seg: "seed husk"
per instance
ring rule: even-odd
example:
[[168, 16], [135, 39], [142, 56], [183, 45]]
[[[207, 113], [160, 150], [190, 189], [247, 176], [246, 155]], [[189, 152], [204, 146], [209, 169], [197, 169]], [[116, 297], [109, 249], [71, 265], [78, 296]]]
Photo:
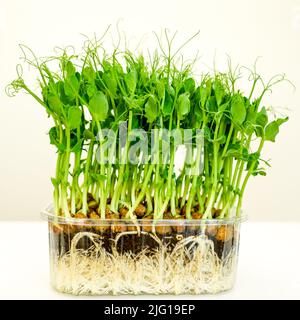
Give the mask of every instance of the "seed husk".
[[[160, 234], [167, 234], [172, 232], [172, 227], [171, 225], [161, 226], [158, 225], [156, 228], [156, 232]], [[166, 220], [173, 220], [176, 218], [171, 214], [172, 213], [168, 211], [166, 212], [165, 212], [163, 217], [165, 221]]]
[[89, 202], [93, 200], [95, 200], [92, 194], [90, 193], [88, 193], [87, 196], [87, 202]]
[[213, 218], [218, 218], [222, 210], [220, 209], [213, 208], [212, 210], [212, 214]]
[[[150, 216], [145, 217], [141, 220], [142, 228], [141, 226], [142, 231], [146, 232], [150, 232], [148, 233], [152, 232], [152, 225], [151, 225], [148, 223], [150, 222], [148, 221], [153, 219], [153, 215], [148, 215]], [[150, 225], [142, 225], [144, 224], [148, 224]]]
[[79, 211], [76, 213], [75, 212], [74, 218], [79, 219], [86, 219], [87, 217], [83, 212]]
[[156, 233], [161, 234], [159, 235], [164, 235], [172, 233], [172, 229], [171, 225], [159, 225], [155, 226], [155, 229]]
[[97, 201], [96, 200], [92, 200], [88, 202], [88, 205], [89, 209], [96, 210], [97, 209], [99, 205]]
[[[107, 232], [109, 229], [109, 224], [106, 222], [102, 220], [101, 223], [103, 223], [103, 226], [102, 224], [100, 225], [95, 225], [93, 226], [94, 230], [98, 232], [103, 233]], [[91, 211], [89, 214], [89, 218], [95, 220], [101, 219], [99, 215], [94, 211]]]
[[117, 220], [121, 217], [119, 217], [119, 213], [115, 213], [109, 210], [109, 208], [106, 208], [105, 215], [106, 215], [106, 219], [111, 220]]
[[[112, 221], [111, 224], [111, 232], [115, 233], [119, 233], [127, 231], [127, 227], [126, 224], [119, 221], [118, 222], [114, 221]], [[113, 213], [107, 208], [108, 209], [106, 217], [108, 219], [115, 220], [119, 220], [120, 218], [119, 213]]]
[[233, 227], [230, 225], [223, 225], [219, 227], [217, 233], [216, 238], [218, 241], [222, 241], [225, 242], [231, 240], [233, 236]]
[[100, 219], [100, 217], [95, 211], [91, 210], [89, 213], [89, 218], [92, 219]]
[[181, 214], [184, 215], [186, 214], [186, 205], [184, 205], [181, 210]]
[[203, 215], [199, 212], [196, 212], [192, 213], [192, 218], [196, 220], [200, 220], [201, 219]]
[[137, 231], [137, 227], [133, 225], [127, 225], [127, 231]]
[[[199, 225], [194, 224], [196, 225], [190, 224], [192, 225], [188, 225], [187, 228], [190, 232], [194, 233], [198, 233], [198, 232], [200, 229]], [[193, 212], [192, 215], [192, 221], [195, 220], [200, 220], [202, 218], [202, 214], [199, 212]]]
[[60, 233], [70, 234], [76, 231], [76, 229], [74, 225], [70, 224], [62, 224], [52, 223], [52, 229], [55, 234], [62, 234]]
[[179, 216], [175, 217], [174, 219], [178, 220], [178, 225], [172, 226], [173, 230], [178, 233], [183, 233], [185, 230], [184, 220]]
[[55, 234], [59, 234], [63, 232], [64, 230], [64, 225], [53, 223], [51, 223], [51, 226], [52, 230]]
[[134, 211], [138, 218], [139, 216], [140, 218], [144, 216], [146, 212], [146, 208], [143, 204], [139, 204], [135, 210], [136, 211]]
[[119, 209], [119, 211], [121, 218], [125, 218], [129, 210], [127, 209], [129, 208], [123, 207]]
[[205, 231], [208, 236], [215, 237], [216, 233], [217, 235], [218, 230], [217, 226], [213, 225], [208, 225], [205, 230]]
[[174, 219], [174, 218], [171, 213], [171, 212], [168, 211], [164, 213], [163, 219], [168, 220], [170, 220]]
[[114, 233], [118, 233], [125, 232], [127, 231], [127, 227], [125, 223], [119, 222], [117, 223], [113, 223], [111, 226], [111, 231]]

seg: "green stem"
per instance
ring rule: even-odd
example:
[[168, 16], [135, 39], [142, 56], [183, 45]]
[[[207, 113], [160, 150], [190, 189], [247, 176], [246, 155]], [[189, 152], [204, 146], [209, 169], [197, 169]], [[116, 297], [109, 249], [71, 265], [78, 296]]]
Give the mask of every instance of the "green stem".
[[[237, 207], [237, 216], [240, 216], [241, 212], [242, 201], [245, 189], [248, 181], [250, 177], [253, 172], [256, 163], [255, 159], [250, 166], [242, 184], [241, 190], [240, 192], [239, 199]], [[264, 138], [261, 138], [260, 144], [258, 148], [257, 152], [259, 155], [263, 147], [265, 141]]]
[[135, 217], [133, 214], [135, 210], [142, 200], [144, 199], [145, 195], [148, 185], [148, 183], [151, 177], [153, 169], [154, 169], [155, 165], [153, 164], [152, 163], [149, 167], [147, 174], [144, 179], [141, 190], [135, 202], [130, 209], [126, 215], [132, 219], [135, 219]]
[[88, 207], [87, 196], [89, 185], [89, 179], [90, 167], [92, 159], [94, 146], [94, 142], [95, 141], [91, 140], [89, 145], [87, 157], [85, 166], [84, 175], [83, 189], [82, 198], [82, 212], [86, 215], [88, 211]]

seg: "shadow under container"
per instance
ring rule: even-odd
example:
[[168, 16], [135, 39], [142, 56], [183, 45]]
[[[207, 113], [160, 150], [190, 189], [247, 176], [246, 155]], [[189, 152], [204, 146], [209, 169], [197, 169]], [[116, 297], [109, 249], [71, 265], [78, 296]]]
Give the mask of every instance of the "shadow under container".
[[51, 284], [57, 291], [77, 295], [168, 294], [214, 294], [231, 289], [234, 285], [237, 265], [241, 222], [243, 218], [238, 218], [222, 220], [138, 220], [134, 222], [129, 220], [101, 220], [65, 218], [54, 216], [50, 210], [43, 213], [48, 222], [49, 230], [49, 239]]

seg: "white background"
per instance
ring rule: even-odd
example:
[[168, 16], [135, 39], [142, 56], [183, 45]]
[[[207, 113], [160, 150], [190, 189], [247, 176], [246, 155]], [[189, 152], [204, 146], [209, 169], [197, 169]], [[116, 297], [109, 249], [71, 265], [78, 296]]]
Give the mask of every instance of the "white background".
[[299, 110], [300, 98], [300, 0], [221, 0], [149, 1], [134, 0], [120, 1], [113, 0], [107, 1], [86, 0], [82, 1], [0, 0], [0, 219], [38, 219], [40, 210], [52, 199], [52, 188], [49, 179], [54, 169], [55, 152], [49, 144], [47, 133], [50, 123], [43, 111], [29, 96], [22, 94], [13, 99], [6, 97], [4, 90], [7, 83], [15, 78], [15, 66], [21, 54], [17, 44], [24, 43], [31, 47], [39, 55], [53, 54], [53, 46], [75, 45], [79, 47], [83, 40], [82, 33], [91, 36], [95, 33], [101, 35], [110, 23], [115, 31], [116, 24], [120, 19], [120, 28], [125, 31], [129, 40], [133, 42], [143, 37], [151, 37], [151, 31], [159, 31], [166, 27], [173, 31], [178, 30], [180, 40], [200, 30], [200, 36], [187, 47], [188, 55], [193, 56], [199, 50], [201, 58], [199, 68], [213, 67], [214, 57], [218, 68], [224, 69], [227, 53], [232, 59], [233, 63], [251, 67], [258, 56], [262, 57], [258, 64], [258, 69], [263, 76], [267, 78], [277, 73], [285, 73], [298, 89], [295, 93], [292, 88], [285, 84], [274, 89], [273, 95], [265, 100], [265, 104], [280, 108], [281, 112], [288, 113], [284, 109], [289, 108], [290, 121], [283, 127], [276, 144], [268, 144], [264, 156], [272, 159], [272, 167], [266, 177], [255, 178], [249, 185], [244, 205], [244, 210], [252, 220], [300, 220], [300, 211], [298, 202], [300, 193], [299, 147], [300, 129], [300, 114]]

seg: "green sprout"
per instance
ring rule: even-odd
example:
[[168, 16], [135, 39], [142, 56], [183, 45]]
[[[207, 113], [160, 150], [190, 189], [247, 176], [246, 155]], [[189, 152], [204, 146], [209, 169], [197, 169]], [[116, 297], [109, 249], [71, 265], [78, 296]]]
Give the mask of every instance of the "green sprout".
[[[161, 219], [198, 219], [227, 218], [233, 215], [240, 216], [246, 187], [250, 176], [266, 175], [265, 166], [270, 164], [261, 158], [263, 147], [267, 141], [274, 142], [280, 127], [288, 118], [274, 118], [268, 108], [262, 104], [264, 95], [276, 84], [287, 79], [281, 75], [275, 76], [266, 84], [254, 69], [250, 77], [250, 93], [246, 94], [237, 89], [237, 81], [240, 77], [238, 68], [233, 70], [230, 62], [227, 73], [204, 74], [199, 80], [192, 73], [194, 63], [180, 63], [179, 52], [194, 36], [174, 51], [172, 45], [174, 37], [165, 32], [165, 44], [156, 34], [160, 49], [146, 57], [127, 50], [122, 51], [117, 47], [110, 55], [98, 40], [86, 41], [81, 55], [71, 54], [65, 49], [55, 56], [47, 58], [38, 58], [27, 46], [21, 46], [25, 62], [38, 71], [39, 93], [35, 93], [25, 82], [21, 67], [17, 68], [18, 78], [8, 86], [8, 94], [13, 95], [22, 90], [31, 95], [44, 109], [53, 122], [53, 127], [49, 130], [50, 144], [56, 147], [57, 156], [55, 176], [51, 178], [54, 190], [54, 209], [56, 215], [67, 217], [111, 218], [134, 219], [140, 218]], [[194, 175], [192, 166], [186, 162], [178, 175], [174, 173], [178, 147], [174, 140], [170, 139], [170, 149], [168, 162], [163, 148], [162, 129], [192, 130], [191, 149], [185, 154], [186, 158], [195, 156], [195, 164], [200, 163], [201, 153], [196, 147], [197, 129], [204, 133], [203, 171]], [[150, 152], [137, 151], [139, 158], [147, 158], [136, 163], [129, 162], [133, 144], [140, 140], [134, 135], [137, 128], [143, 128], [149, 141], [142, 146]], [[126, 124], [127, 134], [125, 141], [116, 139], [107, 149], [108, 138], [102, 131], [108, 127], [117, 137], [120, 132], [120, 123]], [[161, 161], [151, 162], [151, 135], [153, 131], [156, 138], [157, 157]], [[51, 65], [56, 63], [58, 67], [57, 73]]]

